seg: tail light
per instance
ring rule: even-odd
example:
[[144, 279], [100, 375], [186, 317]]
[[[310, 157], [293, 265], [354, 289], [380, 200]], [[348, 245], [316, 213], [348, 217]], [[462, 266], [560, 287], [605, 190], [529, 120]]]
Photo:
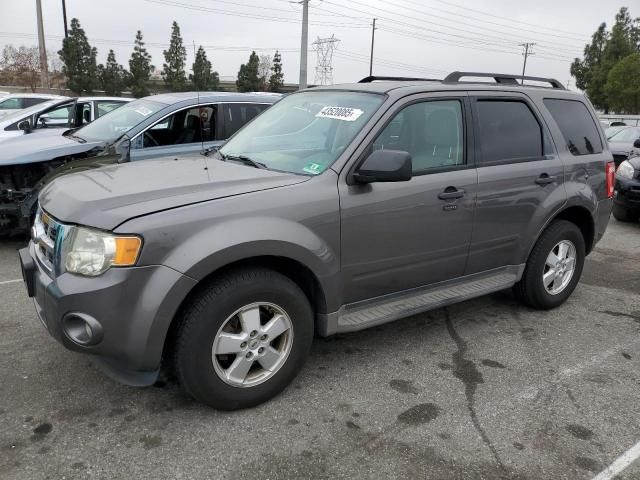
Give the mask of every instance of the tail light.
[[612, 198], [614, 193], [615, 179], [615, 162], [607, 162], [605, 171], [606, 175], [606, 190], [608, 198]]

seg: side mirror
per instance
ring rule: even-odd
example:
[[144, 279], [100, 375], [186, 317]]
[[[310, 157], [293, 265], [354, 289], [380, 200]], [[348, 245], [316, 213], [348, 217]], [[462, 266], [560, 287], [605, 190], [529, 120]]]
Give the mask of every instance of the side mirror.
[[24, 120], [18, 123], [17, 127], [19, 130], [23, 130], [25, 133], [29, 133], [31, 132], [31, 128], [30, 121], [27, 119]]
[[634, 141], [633, 146], [635, 148], [640, 148], [640, 138], [639, 138]]
[[118, 159], [118, 163], [126, 163], [131, 161], [130, 153], [131, 147], [131, 141], [129, 137], [125, 135], [124, 137], [117, 147], [117, 151], [119, 152], [120, 156]]
[[394, 182], [407, 181], [412, 178], [412, 163], [411, 156], [407, 151], [391, 150], [377, 150], [370, 154], [352, 176], [356, 183], [364, 184], [376, 182]]

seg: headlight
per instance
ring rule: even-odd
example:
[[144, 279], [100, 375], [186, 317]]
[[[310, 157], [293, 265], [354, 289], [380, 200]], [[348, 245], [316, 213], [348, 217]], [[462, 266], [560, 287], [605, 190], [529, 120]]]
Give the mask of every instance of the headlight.
[[630, 162], [625, 160], [619, 166], [616, 173], [621, 177], [625, 178], [632, 179], [634, 174], [634, 168], [631, 164]]
[[66, 271], [86, 276], [96, 276], [100, 275], [110, 268], [115, 267], [133, 266], [136, 262], [141, 248], [142, 242], [141, 238], [134, 236], [121, 236], [84, 227], [73, 227], [64, 241], [63, 258]]

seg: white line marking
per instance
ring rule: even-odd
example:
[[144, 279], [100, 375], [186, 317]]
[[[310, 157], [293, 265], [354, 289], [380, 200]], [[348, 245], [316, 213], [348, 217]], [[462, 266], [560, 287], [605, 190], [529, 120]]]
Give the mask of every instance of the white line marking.
[[640, 457], [640, 442], [638, 442], [614, 461], [611, 465], [597, 475], [591, 480], [611, 480], [625, 469]]
[[13, 279], [15, 280], [0, 281], [0, 285], [9, 284], [20, 282], [24, 281], [21, 279]]

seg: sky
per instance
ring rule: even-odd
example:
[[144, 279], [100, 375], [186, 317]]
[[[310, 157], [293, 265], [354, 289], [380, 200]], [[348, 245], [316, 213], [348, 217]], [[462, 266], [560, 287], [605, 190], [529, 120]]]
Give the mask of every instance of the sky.
[[[569, 71], [571, 60], [580, 54], [599, 24], [605, 22], [610, 26], [620, 6], [629, 6], [632, 16], [640, 16], [640, 0], [628, 0], [624, 3], [609, 0], [310, 0], [309, 26], [308, 83], [315, 83], [317, 55], [312, 44], [318, 38], [337, 37], [332, 64], [334, 83], [352, 82], [368, 75], [372, 19], [376, 18], [373, 74], [382, 75], [441, 78], [453, 70], [510, 73], [521, 73], [523, 60], [521, 43], [534, 42], [533, 55], [528, 57], [526, 74], [553, 78], [574, 87]], [[271, 55], [280, 49], [286, 83], [298, 82], [302, 8], [299, 3], [280, 0], [66, 0], [68, 21], [78, 18], [90, 41], [98, 50], [98, 63], [105, 62], [109, 49], [114, 49], [118, 62], [127, 67], [137, 29], [141, 30], [155, 66], [161, 68], [164, 61], [162, 51], [168, 46], [172, 21], [178, 21], [188, 54], [187, 64], [190, 70], [193, 59], [193, 45], [203, 45], [214, 68], [223, 79], [235, 79], [240, 65], [246, 62], [253, 49], [259, 54]], [[0, 0], [0, 45], [37, 45], [36, 0]], [[60, 0], [42, 0], [47, 51], [58, 51], [65, 33]]]

